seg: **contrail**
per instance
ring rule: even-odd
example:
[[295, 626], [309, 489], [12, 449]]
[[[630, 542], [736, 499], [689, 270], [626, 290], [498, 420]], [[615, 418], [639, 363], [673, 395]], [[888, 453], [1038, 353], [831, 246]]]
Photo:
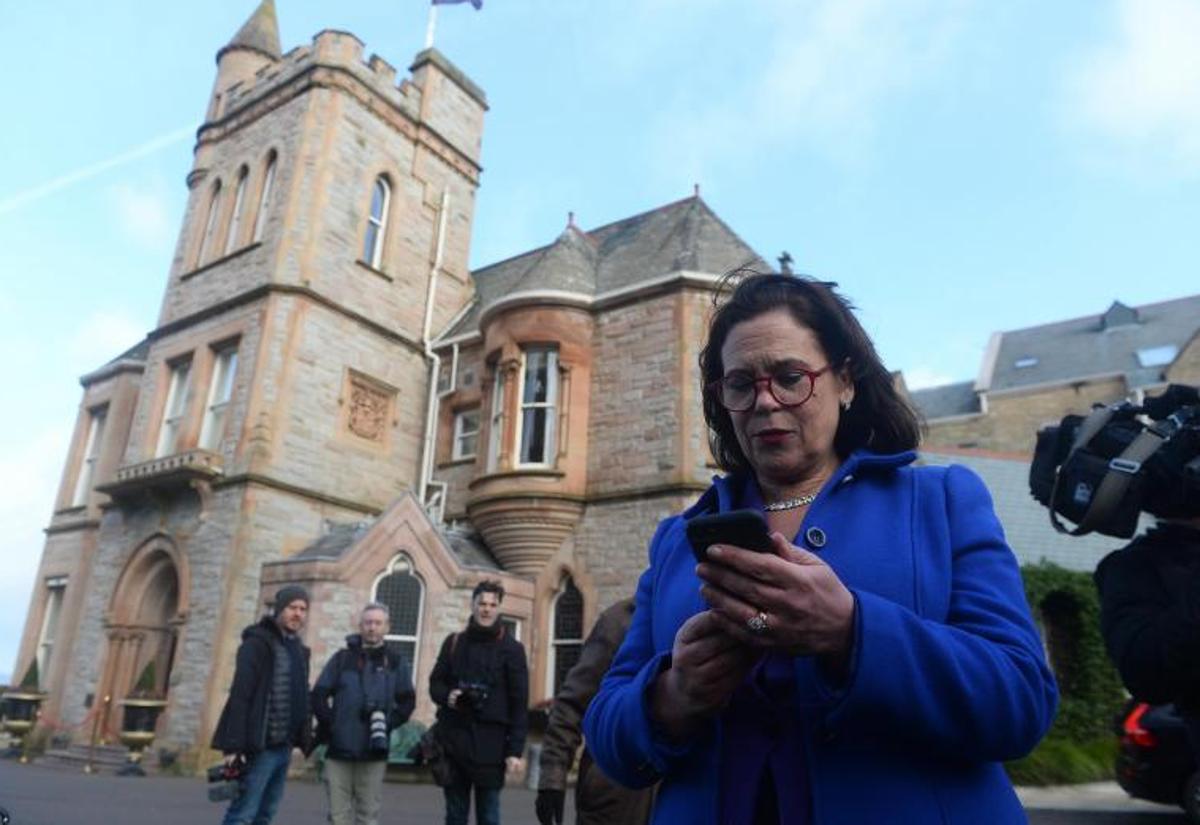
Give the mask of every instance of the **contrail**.
[[170, 132], [152, 139], [140, 145], [115, 156], [66, 174], [34, 187], [7, 197], [0, 199], [0, 213], [9, 212], [28, 203], [35, 201], [78, 182], [90, 178], [144, 156], [184, 139], [194, 134], [196, 127], [192, 126]]

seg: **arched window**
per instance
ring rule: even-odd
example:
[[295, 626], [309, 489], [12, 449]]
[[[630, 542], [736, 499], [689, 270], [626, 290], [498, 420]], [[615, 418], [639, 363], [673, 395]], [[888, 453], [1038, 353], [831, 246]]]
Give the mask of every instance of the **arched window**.
[[233, 207], [225, 243], [224, 254], [228, 254], [238, 247], [240, 229], [242, 218], [245, 192], [248, 176], [248, 169], [245, 165], [239, 170], [235, 193]]
[[415, 680], [424, 588], [422, 582], [415, 574], [410, 558], [403, 553], [396, 556], [375, 584], [373, 600], [387, 606], [390, 614], [390, 633], [385, 637], [389, 650], [403, 658], [406, 662]]
[[547, 673], [549, 683], [547, 687], [549, 696], [557, 695], [568, 672], [578, 662], [583, 642], [583, 597], [569, 576], [564, 580], [559, 592], [554, 599], [551, 617], [552, 641]]
[[268, 208], [271, 202], [277, 155], [273, 149], [268, 155], [266, 167], [256, 216], [252, 242], [259, 242], [262, 236]]
[[195, 264], [197, 268], [206, 262], [206, 258], [211, 248], [211, 243], [215, 229], [222, 184], [218, 178], [213, 185], [203, 234], [198, 249]]
[[390, 187], [385, 176], [379, 176], [374, 184], [363, 249], [362, 260], [378, 270], [381, 262], [384, 243], [388, 210], [390, 198]]

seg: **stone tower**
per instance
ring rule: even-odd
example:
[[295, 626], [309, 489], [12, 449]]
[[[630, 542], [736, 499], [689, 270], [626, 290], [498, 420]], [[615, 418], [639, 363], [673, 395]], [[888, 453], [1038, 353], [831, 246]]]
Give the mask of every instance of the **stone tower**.
[[165, 746], [204, 745], [225, 697], [241, 629], [259, 616], [261, 565], [286, 558], [322, 533], [325, 523], [368, 518], [408, 490], [425, 488], [427, 392], [436, 363], [428, 341], [471, 300], [468, 253], [486, 99], [480, 90], [434, 49], [418, 53], [406, 79], [378, 55], [364, 60], [363, 44], [350, 33], [323, 30], [309, 44], [281, 54], [274, 2], [265, 0], [217, 56], [217, 76], [197, 138], [187, 204], [156, 327], [142, 344], [84, 379], [85, 397], [27, 621], [19, 667], [45, 646], [46, 621], [72, 628], [53, 649], [48, 710], [65, 725], [78, 724], [92, 711], [103, 730], [120, 726], [119, 702], [152, 660], [169, 703], [158, 732]]

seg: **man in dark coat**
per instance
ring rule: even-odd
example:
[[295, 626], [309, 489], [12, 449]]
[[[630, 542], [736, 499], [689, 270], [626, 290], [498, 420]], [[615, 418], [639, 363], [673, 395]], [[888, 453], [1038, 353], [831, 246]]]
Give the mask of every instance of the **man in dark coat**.
[[224, 752], [226, 764], [241, 763], [245, 765], [239, 796], [231, 802], [222, 825], [269, 825], [283, 794], [292, 748], [299, 747], [306, 754], [312, 751], [312, 736], [308, 697], [309, 649], [302, 644], [298, 636], [306, 621], [310, 597], [302, 587], [288, 584], [276, 593], [273, 614], [244, 629], [238, 651], [232, 687], [212, 740], [212, 746]]
[[430, 678], [430, 696], [438, 706], [437, 718], [443, 744], [453, 771], [453, 780], [444, 790], [446, 801], [445, 825], [466, 825], [472, 785], [475, 789], [476, 825], [499, 825], [499, 795], [507, 772], [521, 771], [527, 728], [528, 678], [525, 651], [521, 643], [507, 635], [499, 619], [499, 607], [504, 595], [503, 587], [496, 581], [485, 581], [476, 586], [472, 598], [472, 613], [466, 630], [446, 637]]
[[359, 632], [346, 637], [347, 646], [336, 652], [325, 666], [312, 691], [311, 698], [321, 740], [327, 743], [324, 776], [327, 787], [332, 825], [377, 825], [391, 730], [407, 721], [415, 705], [415, 694], [407, 664], [397, 655], [388, 651], [384, 641], [390, 625], [387, 606], [371, 602], [360, 613]]
[[[634, 600], [630, 598], [616, 603], [602, 613], [581, 649], [579, 661], [568, 673], [553, 702], [540, 758], [540, 778], [535, 807], [540, 825], [562, 825], [567, 777], [582, 739], [582, 721], [586, 710], [629, 628], [634, 610]], [[653, 801], [653, 789], [629, 790], [611, 781], [593, 761], [585, 747], [581, 757], [575, 793], [575, 805], [578, 825], [607, 825], [614, 823], [641, 825], [648, 821]]]

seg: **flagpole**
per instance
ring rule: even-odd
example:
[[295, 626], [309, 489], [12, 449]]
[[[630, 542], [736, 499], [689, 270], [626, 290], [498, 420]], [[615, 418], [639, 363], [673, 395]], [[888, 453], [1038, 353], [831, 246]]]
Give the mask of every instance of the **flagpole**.
[[424, 48], [427, 50], [433, 47], [437, 15], [437, 5], [431, 3], [429, 6], [428, 20]]

